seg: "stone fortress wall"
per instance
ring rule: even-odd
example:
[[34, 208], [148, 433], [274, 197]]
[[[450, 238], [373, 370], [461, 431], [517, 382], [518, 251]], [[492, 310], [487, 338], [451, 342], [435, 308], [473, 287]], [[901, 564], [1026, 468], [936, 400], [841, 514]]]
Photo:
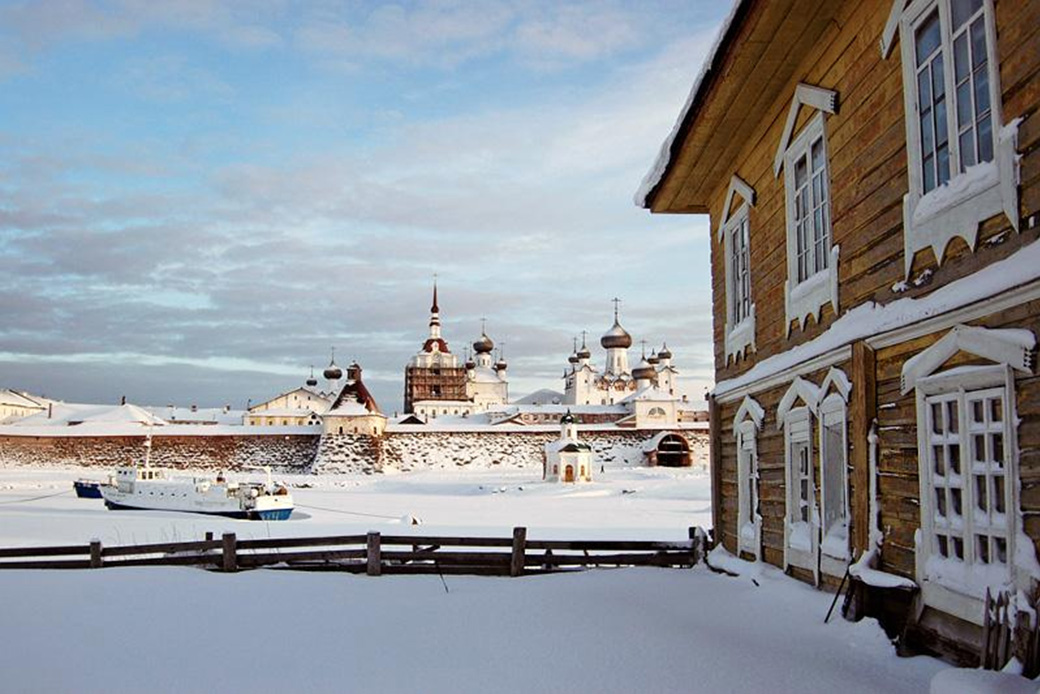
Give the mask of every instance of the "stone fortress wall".
[[[349, 434], [307, 434], [153, 435], [151, 460], [154, 465], [179, 469], [238, 470], [247, 465], [268, 465], [281, 474], [372, 474], [389, 468], [404, 472], [437, 469], [520, 469], [541, 470], [543, 446], [559, 434], [547, 431], [458, 431], [420, 431], [412, 432], [389, 432], [381, 438]], [[118, 465], [144, 461], [143, 436], [115, 436], [53, 437], [0, 435], [0, 466], [81, 467], [110, 469]], [[593, 447], [596, 464], [611, 467], [644, 465], [643, 444], [656, 435], [657, 431], [581, 431], [581, 438]], [[676, 431], [690, 441], [694, 468], [708, 466], [708, 437], [706, 431]]]

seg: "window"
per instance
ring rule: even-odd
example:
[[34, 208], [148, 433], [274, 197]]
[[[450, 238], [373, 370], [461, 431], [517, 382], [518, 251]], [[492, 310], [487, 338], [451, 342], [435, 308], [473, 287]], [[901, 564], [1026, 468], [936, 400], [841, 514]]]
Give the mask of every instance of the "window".
[[910, 189], [904, 201], [905, 273], [909, 277], [915, 253], [930, 247], [940, 264], [949, 241], [958, 236], [974, 249], [979, 223], [1003, 211], [1017, 230], [1018, 224], [1017, 180], [1017, 127], [1004, 128], [1001, 115], [993, 0], [900, 0], [894, 5], [882, 50], [886, 53], [897, 22], [900, 29]]
[[833, 575], [842, 575], [849, 559], [849, 520], [846, 429], [846, 403], [841, 394], [833, 393], [826, 397], [820, 406], [819, 421], [820, 430], [821, 488], [820, 494], [822, 523], [821, 571]]
[[750, 397], [746, 397], [734, 418], [734, 433], [737, 452], [737, 491], [738, 513], [737, 522], [738, 552], [746, 552], [760, 559], [762, 517], [759, 510], [759, 477], [757, 451], [757, 433], [764, 417], [764, 411], [758, 403]]
[[818, 581], [820, 520], [819, 510], [816, 504], [816, 495], [812, 437], [814, 414], [821, 390], [814, 385], [798, 377], [794, 381], [778, 406], [778, 421], [784, 429], [786, 508], [784, 531], [784, 565], [808, 569], [813, 572], [814, 580]]
[[[1018, 463], [1017, 418], [1015, 411], [1015, 370], [1031, 373], [1031, 353], [1036, 340], [1028, 331], [957, 326], [931, 347], [904, 363], [902, 392], [916, 391], [920, 488], [921, 530], [917, 543], [917, 578], [926, 604], [981, 625], [986, 586], [1028, 583], [1028, 570], [1019, 575], [1015, 567], [1015, 537], [1021, 530], [1017, 498]], [[954, 354], [962, 351], [989, 360], [994, 364], [964, 366], [933, 374]]]
[[819, 318], [820, 309], [829, 301], [837, 314], [837, 247], [832, 245], [828, 161], [824, 122], [824, 113], [820, 112], [810, 120], [784, 153], [788, 267], [788, 276], [785, 291], [788, 331], [792, 320], [798, 320], [801, 325], [807, 316], [814, 315]]
[[[755, 191], [735, 173], [731, 178], [717, 235], [722, 244], [725, 261], [726, 294], [725, 351], [727, 360], [732, 355], [742, 355], [747, 347], [755, 348], [755, 308], [751, 294], [750, 242], [749, 207], [754, 205]], [[744, 200], [734, 214], [730, 215], [734, 198], [738, 193]]]

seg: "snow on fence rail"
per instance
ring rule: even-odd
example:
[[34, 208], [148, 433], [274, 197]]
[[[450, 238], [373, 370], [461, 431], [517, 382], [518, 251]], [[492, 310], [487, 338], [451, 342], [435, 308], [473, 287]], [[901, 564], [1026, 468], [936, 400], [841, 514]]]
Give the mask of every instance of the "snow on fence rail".
[[0, 548], [0, 569], [79, 569], [121, 566], [192, 565], [229, 572], [262, 567], [302, 570], [333, 570], [377, 576], [383, 574], [460, 574], [512, 576], [582, 569], [592, 566], [636, 566], [691, 567], [703, 559], [706, 548], [706, 534], [698, 527], [689, 528], [689, 540], [675, 542], [635, 541], [528, 540], [526, 528], [516, 527], [511, 538], [389, 535], [372, 532], [362, 535], [238, 540], [234, 533], [227, 533], [218, 539], [208, 532], [204, 540], [107, 547], [97, 540], [85, 545], [20, 548]]

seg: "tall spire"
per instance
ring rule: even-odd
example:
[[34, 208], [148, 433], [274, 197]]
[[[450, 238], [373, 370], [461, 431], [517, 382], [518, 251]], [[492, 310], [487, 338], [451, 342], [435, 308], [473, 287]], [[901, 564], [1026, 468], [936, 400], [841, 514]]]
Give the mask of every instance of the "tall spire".
[[431, 309], [431, 313], [435, 314], [439, 313], [438, 299], [437, 282], [437, 276], [438, 275], [434, 274], [433, 295], [433, 299]]

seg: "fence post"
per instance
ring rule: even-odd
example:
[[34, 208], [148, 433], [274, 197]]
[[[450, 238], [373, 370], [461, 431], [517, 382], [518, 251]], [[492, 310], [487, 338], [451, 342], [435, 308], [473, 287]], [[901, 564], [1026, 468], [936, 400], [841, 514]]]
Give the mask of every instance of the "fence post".
[[688, 530], [690, 542], [691, 565], [696, 565], [701, 557], [701, 545], [702, 541], [701, 534], [698, 527], [692, 525]]
[[381, 557], [380, 532], [369, 532], [367, 535], [367, 575], [372, 576], [381, 576]]
[[514, 577], [520, 576], [524, 573], [526, 542], [526, 527], [514, 527], [513, 534], [512, 552], [510, 570], [510, 575]]
[[103, 564], [102, 559], [102, 544], [100, 540], [95, 539], [90, 541], [90, 568], [101, 568]]
[[223, 545], [223, 558], [222, 567], [224, 572], [232, 572], [237, 570], [237, 542], [235, 533], [224, 533], [222, 537]]
[[209, 542], [213, 540], [213, 532], [208, 530], [205, 534], [205, 541]]

